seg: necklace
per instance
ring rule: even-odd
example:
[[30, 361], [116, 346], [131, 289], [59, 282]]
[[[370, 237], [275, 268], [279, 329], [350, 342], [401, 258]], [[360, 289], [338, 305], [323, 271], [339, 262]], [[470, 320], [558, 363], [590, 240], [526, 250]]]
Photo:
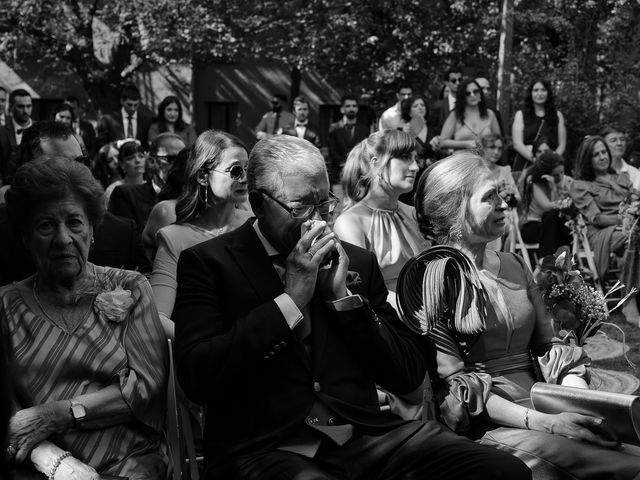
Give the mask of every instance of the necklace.
[[[37, 272], [34, 277], [32, 291], [34, 299], [39, 308], [47, 319], [67, 333], [71, 333], [76, 330], [76, 328], [86, 320], [90, 313], [93, 305], [93, 298], [84, 312], [80, 310], [81, 315], [80, 316], [76, 313], [76, 309], [82, 299], [83, 298], [76, 298], [73, 306], [74, 310], [69, 319], [64, 313], [64, 307], [59, 307], [50, 302], [48, 302], [52, 308], [55, 308], [57, 317], [59, 317], [58, 322], [53, 318], [44, 307], [37, 293], [38, 277]], [[94, 277], [94, 288], [95, 286], [95, 275]], [[61, 318], [62, 324], [59, 323]]]

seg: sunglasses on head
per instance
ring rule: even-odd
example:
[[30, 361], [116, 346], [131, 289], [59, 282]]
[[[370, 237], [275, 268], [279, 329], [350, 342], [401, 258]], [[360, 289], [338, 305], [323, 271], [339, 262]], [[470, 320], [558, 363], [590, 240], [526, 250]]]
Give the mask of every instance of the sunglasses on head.
[[246, 174], [247, 170], [247, 166], [244, 167], [240, 165], [235, 165], [226, 169], [222, 170], [213, 169], [213, 171], [221, 173], [228, 175], [231, 179], [235, 180], [239, 180], [243, 178]]

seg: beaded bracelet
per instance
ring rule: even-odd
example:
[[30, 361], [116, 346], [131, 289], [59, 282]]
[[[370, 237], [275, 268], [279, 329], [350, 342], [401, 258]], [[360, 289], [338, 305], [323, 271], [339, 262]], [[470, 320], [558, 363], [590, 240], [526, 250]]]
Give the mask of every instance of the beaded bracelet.
[[529, 430], [530, 429], [529, 424], [529, 416], [530, 410], [528, 407], [525, 412], [524, 419], [524, 423], [525, 429]]
[[64, 459], [71, 456], [71, 452], [68, 451], [64, 451], [64, 452], [58, 455], [53, 462], [53, 463], [48, 475], [48, 480], [54, 480], [57, 470]]

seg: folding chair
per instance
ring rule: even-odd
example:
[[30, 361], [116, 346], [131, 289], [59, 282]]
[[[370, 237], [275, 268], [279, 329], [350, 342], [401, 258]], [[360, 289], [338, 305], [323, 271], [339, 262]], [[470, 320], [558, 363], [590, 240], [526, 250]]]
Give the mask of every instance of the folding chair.
[[584, 219], [582, 215], [578, 214], [575, 221], [576, 225], [573, 232], [572, 254], [582, 268], [588, 271], [592, 277], [595, 288], [601, 293], [603, 293], [602, 280], [599, 275], [595, 263], [595, 257], [587, 236], [587, 227]]
[[510, 209], [508, 217], [510, 222], [509, 227], [508, 238], [506, 243], [508, 251], [512, 253], [519, 252], [529, 269], [533, 271], [529, 252], [531, 251], [536, 262], [537, 262], [537, 252], [539, 248], [539, 243], [526, 243], [523, 241], [519, 227], [519, 218], [516, 209]]
[[169, 378], [167, 388], [167, 410], [166, 433], [169, 446], [171, 461], [173, 469], [172, 480], [181, 480], [186, 479], [199, 480], [198, 460], [196, 456], [195, 445], [188, 410], [179, 397], [179, 387], [176, 383], [174, 361], [174, 356], [172, 340], [168, 338], [169, 366]]

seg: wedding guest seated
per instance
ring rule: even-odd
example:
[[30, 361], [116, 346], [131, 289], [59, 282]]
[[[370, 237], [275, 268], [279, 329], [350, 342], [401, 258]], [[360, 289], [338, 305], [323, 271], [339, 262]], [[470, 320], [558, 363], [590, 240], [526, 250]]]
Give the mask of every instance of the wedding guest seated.
[[[116, 141], [105, 145], [99, 149], [92, 168], [92, 172], [95, 178], [99, 180], [106, 191], [113, 183], [120, 181], [121, 182], [123, 178], [120, 168], [119, 161], [119, 153]], [[110, 189], [113, 190], [115, 186]]]
[[560, 209], [568, 209], [572, 203], [569, 193], [573, 179], [564, 173], [564, 159], [554, 151], [549, 150], [536, 156], [533, 165], [523, 172], [523, 199], [520, 207], [521, 217], [521, 233], [523, 241], [527, 243], [539, 243], [538, 256], [542, 258], [547, 255], [553, 254], [561, 245], [571, 245], [572, 241], [571, 231], [565, 224], [568, 219], [560, 215]]
[[[530, 389], [537, 380], [538, 367], [546, 382], [585, 388], [589, 379], [589, 360], [582, 348], [566, 345], [554, 336], [546, 308], [531, 272], [517, 255], [487, 249], [486, 244], [504, 234], [506, 203], [498, 193], [498, 186], [480, 157], [468, 152], [460, 152], [436, 163], [426, 171], [416, 190], [416, 210], [419, 227], [424, 235], [434, 239], [444, 258], [456, 261], [445, 269], [432, 268], [419, 275], [423, 281], [409, 282], [402, 275], [398, 283], [404, 287], [398, 294], [403, 307], [414, 298], [427, 299], [413, 305], [409, 321], [428, 325], [425, 349], [434, 356], [437, 369], [436, 395], [443, 420], [454, 431], [463, 432], [480, 443], [511, 452], [527, 463], [537, 479], [590, 479], [594, 478], [627, 479], [640, 476], [640, 457], [616, 448], [618, 444], [597, 433], [603, 419], [574, 413], [547, 414], [530, 409]], [[429, 287], [443, 284], [453, 277], [460, 280], [447, 282], [451, 291], [443, 293]], [[430, 288], [431, 298], [423, 295], [423, 288]]]
[[388, 301], [391, 305], [395, 305], [396, 282], [399, 274], [406, 261], [422, 250], [426, 245], [418, 230], [413, 207], [398, 201], [400, 195], [412, 190], [418, 169], [416, 158], [418, 145], [412, 135], [396, 130], [383, 130], [374, 133], [354, 147], [347, 158], [342, 177], [342, 185], [345, 198], [345, 207], [334, 223], [334, 231], [341, 240], [371, 251], [375, 254], [389, 293]]
[[150, 280], [156, 304], [167, 336], [172, 339], [174, 335], [174, 324], [171, 319], [176, 295], [176, 274], [178, 259], [183, 250], [237, 228], [252, 216], [251, 212], [237, 209], [236, 205], [247, 201], [246, 171], [248, 159], [246, 147], [237, 137], [222, 131], [209, 130], [202, 133], [197, 139], [191, 154], [187, 160], [184, 190], [177, 200], [175, 210], [176, 220], [174, 224], [163, 227], [157, 233], [158, 248], [155, 257], [152, 275]]
[[424, 478], [454, 479], [489, 478], [530, 478], [525, 465], [510, 455], [457, 436], [435, 422], [404, 421], [390, 413], [380, 411], [375, 386], [376, 382], [397, 394], [415, 389], [424, 377], [426, 365], [419, 338], [407, 330], [386, 300], [387, 293], [374, 254], [341, 241], [326, 228], [337, 203], [332, 199], [324, 160], [319, 150], [305, 140], [283, 134], [260, 140], [250, 153], [247, 181], [250, 202], [258, 220], [183, 251], [178, 262], [178, 287], [173, 317], [176, 323], [176, 351], [178, 379], [189, 399], [206, 405], [204, 444], [207, 478], [262, 479], [323, 479], [348, 478], [356, 480]]
[[[627, 199], [632, 192], [637, 192], [633, 187], [629, 176], [625, 173], [618, 174], [611, 166], [611, 153], [605, 140], [598, 136], [590, 136], [583, 140], [577, 151], [574, 171], [575, 179], [570, 190], [570, 194], [576, 206], [583, 216], [587, 224], [587, 237], [595, 255], [594, 259], [599, 276], [603, 277], [608, 270], [611, 252], [624, 257], [621, 263], [621, 281], [625, 284], [627, 292], [633, 287], [640, 288], [640, 262], [638, 250], [640, 243], [637, 227], [630, 231], [623, 231], [623, 219], [619, 212], [620, 204]], [[623, 307], [622, 312], [628, 322], [638, 326], [640, 319], [636, 298], [631, 298]]]
[[626, 134], [622, 128], [616, 125], [611, 125], [604, 128], [600, 134], [606, 142], [609, 148], [611, 155], [611, 167], [618, 173], [626, 173], [629, 177], [635, 189], [640, 189], [640, 171], [635, 167], [626, 162], [624, 158], [626, 152], [627, 138]]
[[164, 184], [169, 167], [176, 156], [185, 146], [182, 140], [178, 135], [166, 132], [161, 134], [152, 142], [147, 163], [147, 180], [144, 184], [130, 185], [121, 185], [115, 188], [108, 203], [110, 213], [134, 220], [140, 233], [144, 228], [151, 210], [158, 200], [157, 195]]
[[179, 152], [175, 159], [171, 164], [167, 173], [166, 182], [158, 194], [158, 203], [152, 208], [142, 233], [142, 239], [148, 258], [153, 262], [157, 248], [157, 240], [156, 235], [159, 230], [165, 226], [172, 224], [176, 221], [176, 214], [175, 209], [178, 197], [182, 192], [186, 183], [185, 172], [187, 160], [191, 152], [192, 148], [185, 148]]
[[93, 235], [104, 214], [103, 190], [85, 166], [65, 159], [45, 158], [19, 167], [7, 196], [7, 211], [13, 226], [33, 257], [37, 270], [33, 276], [0, 289], [0, 323], [9, 347], [15, 406], [9, 429], [8, 455], [20, 465], [31, 460], [36, 469], [54, 479], [76, 478], [78, 468], [85, 470], [88, 478], [95, 478], [90, 472], [127, 477], [131, 480], [164, 478], [167, 467], [161, 448], [167, 366], [165, 339], [148, 282], [140, 273], [93, 265], [87, 259]]
[[105, 189], [105, 196], [106, 204], [109, 205], [111, 196], [116, 187], [123, 185], [141, 185], [145, 183], [146, 156], [141, 144], [137, 139], [128, 139], [122, 141], [110, 143], [100, 148], [101, 153], [105, 147], [112, 145], [116, 146], [118, 170], [121, 178], [113, 180]]

